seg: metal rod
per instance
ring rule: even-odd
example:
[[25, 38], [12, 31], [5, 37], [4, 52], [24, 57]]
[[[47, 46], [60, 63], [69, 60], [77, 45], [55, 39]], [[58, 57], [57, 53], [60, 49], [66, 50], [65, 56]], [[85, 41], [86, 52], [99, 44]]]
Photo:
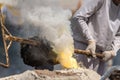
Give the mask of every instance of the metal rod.
[[[5, 39], [7, 40], [14, 41], [22, 43], [29, 44], [36, 46], [36, 45], [40, 45], [40, 42], [33, 40], [25, 39], [13, 36], [5, 35]], [[92, 53], [91, 55], [90, 51], [85, 50], [75, 49], [74, 52], [78, 54], [83, 54], [88, 56], [92, 56]], [[96, 52], [96, 57], [98, 58], [102, 58], [101, 59], [105, 56], [103, 54], [97, 53]]]
[[35, 45], [35, 46], [41, 43], [34, 40], [25, 39], [18, 37], [13, 36], [5, 35], [5, 39], [10, 41], [14, 41], [27, 44]]
[[1, 13], [0, 15], [1, 27], [2, 34], [4, 47], [5, 51], [6, 59], [6, 64], [0, 63], [0, 65], [5, 67], [9, 67], [10, 63], [9, 61], [9, 57], [8, 53], [7, 46], [5, 39], [4, 35], [5, 36], [4, 25], [3, 21], [4, 23], [4, 19]]
[[[91, 55], [90, 51], [85, 50], [75, 49], [74, 52], [78, 54], [83, 54], [89, 56], [93, 57], [92, 56], [92, 53]], [[100, 53], [96, 53], [96, 57], [101, 59], [104, 58], [104, 55]]]

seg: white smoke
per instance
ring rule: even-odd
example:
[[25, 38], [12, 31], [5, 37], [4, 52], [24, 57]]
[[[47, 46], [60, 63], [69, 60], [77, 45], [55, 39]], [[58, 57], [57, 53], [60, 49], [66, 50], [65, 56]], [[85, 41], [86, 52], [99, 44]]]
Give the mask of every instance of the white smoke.
[[[62, 9], [64, 8], [59, 5], [60, 0], [12, 0], [8, 1], [4, 0], [1, 0], [1, 2], [7, 4], [7, 3], [11, 5], [12, 4], [16, 6], [18, 8], [21, 15], [20, 16], [20, 23], [23, 25], [19, 28], [21, 32], [21, 33], [25, 39], [26, 38], [35, 36], [39, 36], [41, 38], [45, 38], [51, 42], [52, 44], [53, 42], [52, 48], [53, 46], [54, 51], [58, 52], [58, 53], [65, 49], [72, 50], [71, 52], [73, 52], [73, 40], [71, 30], [69, 18], [70, 19], [72, 15], [72, 12], [68, 9]], [[16, 19], [13, 21], [17, 21], [19, 23], [17, 19], [19, 18], [14, 18], [14, 14], [11, 18], [9, 14], [8, 15], [9, 21], [14, 25], [18, 24], [14, 22], [12, 23], [13, 19]]]
[[7, 5], [14, 6], [18, 6], [18, 0], [0, 0], [0, 3]]
[[[21, 18], [23, 26], [22, 24], [21, 28], [21, 32], [24, 36], [26, 38], [35, 36], [39, 36], [41, 38], [45, 37], [45, 38], [50, 41], [55, 45], [53, 46], [56, 51], [59, 52], [64, 49], [67, 48], [73, 48], [73, 40], [71, 35], [70, 22], [69, 20], [72, 15], [71, 11], [68, 8], [67, 10], [63, 9], [64, 8], [60, 6], [62, 2], [63, 1], [57, 0], [6, 0], [0, 0], [2, 4], [3, 3], [9, 5], [15, 5], [15, 6], [20, 8]], [[15, 21], [19, 21], [13, 16], [11, 17], [8, 13], [8, 20], [12, 22], [16, 24]], [[13, 21], [13, 19], [15, 19], [14, 22]]]
[[[22, 7], [25, 7], [21, 9], [22, 18], [24, 21], [24, 27], [21, 29], [23, 29], [22, 33], [24, 33], [24, 37], [40, 36], [38, 37], [43, 38], [45, 38], [51, 42], [53, 43], [53, 47], [54, 51], [58, 52], [58, 53], [65, 49], [69, 49], [73, 51], [73, 40], [72, 36], [70, 23], [69, 19], [71, 18], [72, 14], [70, 10], [68, 9], [64, 9], [58, 5], [58, 6], [54, 4], [58, 2], [56, 0], [52, 0], [48, 1], [50, 0], [45, 1], [47, 0], [43, 0], [39, 1], [37, 0], [33, 2], [32, 1], [32, 0], [30, 1], [32, 2], [27, 2], [27, 0], [25, 0], [24, 4], [23, 3]], [[36, 5], [32, 6], [32, 3]], [[27, 5], [23, 5], [26, 3], [27, 3]], [[46, 3], [44, 4], [41, 3]], [[49, 6], [48, 4], [49, 2]]]

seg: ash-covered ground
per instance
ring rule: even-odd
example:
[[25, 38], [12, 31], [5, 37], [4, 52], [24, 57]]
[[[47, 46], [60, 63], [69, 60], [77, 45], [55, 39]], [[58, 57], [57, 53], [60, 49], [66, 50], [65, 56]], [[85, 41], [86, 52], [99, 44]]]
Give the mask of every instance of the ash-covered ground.
[[21, 74], [17, 75], [9, 76], [10, 77], [1, 78], [0, 80], [100, 80], [101, 76], [97, 74], [97, 73], [92, 70], [84, 69], [80, 68], [82, 69], [76, 69], [62, 70], [53, 71], [43, 70], [28, 71], [27, 71]]

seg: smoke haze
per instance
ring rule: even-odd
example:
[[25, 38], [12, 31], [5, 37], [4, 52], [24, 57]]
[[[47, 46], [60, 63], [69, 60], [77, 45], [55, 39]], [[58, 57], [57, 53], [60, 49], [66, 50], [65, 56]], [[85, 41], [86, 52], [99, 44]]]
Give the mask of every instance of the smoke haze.
[[[24, 17], [27, 24], [25, 24], [25, 27], [23, 27], [23, 32], [21, 33], [25, 32], [27, 33], [24, 33], [24, 36], [39, 36], [41, 38], [45, 38], [50, 41], [54, 44], [54, 49], [58, 51], [59, 51], [58, 49], [62, 49], [60, 50], [66, 49], [64, 48], [72, 45], [73, 45], [73, 42], [71, 34], [70, 24], [69, 19], [71, 16], [72, 15], [70, 11], [68, 10], [64, 10], [61, 8], [57, 8], [43, 7], [41, 7], [39, 8], [30, 9], [32, 10], [29, 12], [25, 12], [25, 15], [27, 16]], [[30, 28], [30, 26], [31, 25], [35, 26]], [[30, 25], [29, 26], [28, 24], [30, 23]], [[56, 47], [57, 49], [55, 49]]]
[[27, 37], [39, 36], [41, 38], [45, 38], [53, 43], [54, 51], [59, 52], [60, 52], [66, 48], [71, 48], [71, 49], [73, 53], [73, 40], [71, 35], [72, 35], [70, 26], [70, 22], [69, 19], [71, 18], [72, 14], [70, 10], [68, 9], [64, 9], [58, 5], [57, 6], [58, 2], [57, 0], [40, 0], [42, 1], [36, 0], [37, 1], [31, 0], [32, 1], [26, 0], [24, 0], [18, 3], [23, 3], [21, 4], [22, 6], [21, 11], [23, 22], [24, 25], [22, 26], [21, 33], [25, 33], [23, 34], [24, 36], [22, 37], [26, 37], [29, 38]]
[[[51, 42], [53, 47], [54, 51], [58, 53], [65, 49], [71, 50], [72, 53], [74, 51], [73, 46], [73, 40], [71, 35], [72, 35], [70, 26], [70, 22], [69, 20], [72, 15], [72, 14], [69, 7], [69, 10], [68, 7], [72, 5], [68, 4], [69, 0], [0, 0], [0, 3], [3, 3], [7, 5], [11, 5], [19, 9], [20, 14], [21, 14], [18, 18], [14, 18], [15, 17], [12, 13], [12, 17], [10, 17], [11, 15], [8, 9], [8, 12], [6, 12], [8, 17], [6, 18], [10, 18], [7, 20], [12, 22], [9, 23], [12, 23], [10, 27], [8, 25], [9, 30], [16, 35], [20, 36], [24, 38], [30, 38], [28, 37], [38, 36], [41, 38], [45, 38]], [[27, 69], [31, 69], [31, 67], [24, 65], [20, 58], [20, 50], [19, 52], [20, 47], [19, 44], [13, 44], [13, 45], [10, 51], [11, 66], [12, 67], [8, 69], [0, 68], [3, 72], [5, 72], [4, 74], [0, 74], [2, 76], [4, 76], [12, 74], [19, 73]], [[20, 18], [21, 21], [20, 20], [20, 25], [19, 22], [18, 23], [18, 24], [11, 21], [19, 21], [17, 19]], [[76, 4], [76, 2], [74, 2], [74, 0], [71, 1], [72, 4]], [[67, 6], [64, 5], [67, 4]], [[80, 0], [75, 0], [78, 1]], [[62, 4], [62, 8], [61, 6]], [[16, 32], [13, 32], [14, 31]], [[21, 34], [18, 34], [19, 33]]]

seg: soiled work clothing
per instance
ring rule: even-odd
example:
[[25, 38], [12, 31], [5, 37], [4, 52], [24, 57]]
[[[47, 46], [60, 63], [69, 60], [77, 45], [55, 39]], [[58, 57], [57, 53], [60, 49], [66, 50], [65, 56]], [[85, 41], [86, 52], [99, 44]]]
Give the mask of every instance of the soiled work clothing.
[[[72, 22], [73, 37], [75, 42], [75, 48], [77, 48], [82, 49], [80, 48], [84, 45], [87, 45], [89, 39], [90, 40], [95, 40], [96, 42], [97, 47], [97, 51], [100, 52], [111, 50], [114, 50], [116, 53], [120, 48], [120, 9], [120, 5], [116, 6], [112, 1], [113, 0], [84, 0], [82, 5], [80, 9], [77, 11], [73, 17]], [[99, 64], [98, 68], [99, 68], [100, 64], [99, 62], [97, 63], [96, 61], [96, 63]], [[80, 54], [78, 58], [82, 58], [84, 57], [80, 57]], [[93, 64], [95, 63], [94, 60], [91, 64], [93, 63]], [[98, 73], [102, 74], [99, 70]], [[85, 60], [83, 60], [83, 63], [85, 63]], [[84, 50], [85, 48], [88, 46], [85, 46]], [[90, 66], [85, 65], [88, 67]], [[78, 45], [79, 42], [79, 47]], [[119, 43], [119, 44], [115, 44], [118, 43]], [[82, 45], [80, 44], [84, 44]], [[91, 60], [92, 61], [92, 58]]]

